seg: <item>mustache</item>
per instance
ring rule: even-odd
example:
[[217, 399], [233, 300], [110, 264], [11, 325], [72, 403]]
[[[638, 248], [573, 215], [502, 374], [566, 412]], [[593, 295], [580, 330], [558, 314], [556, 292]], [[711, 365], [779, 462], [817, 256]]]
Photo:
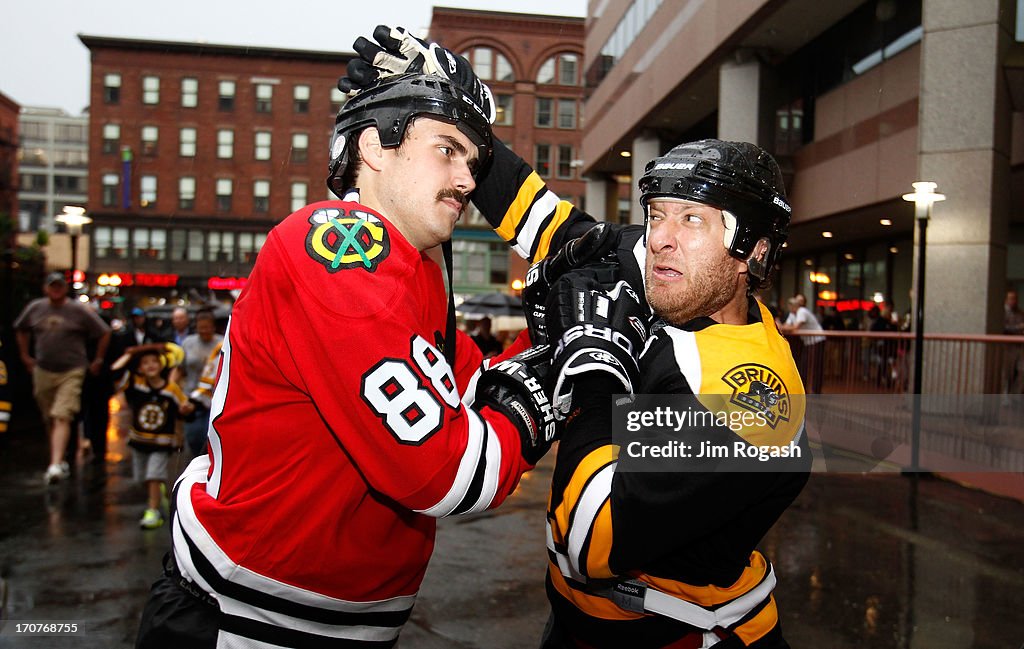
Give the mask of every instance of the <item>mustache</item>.
[[468, 205], [469, 200], [468, 195], [454, 188], [448, 188], [440, 190], [436, 196], [436, 200], [439, 201], [449, 198], [451, 198], [459, 201], [463, 209]]

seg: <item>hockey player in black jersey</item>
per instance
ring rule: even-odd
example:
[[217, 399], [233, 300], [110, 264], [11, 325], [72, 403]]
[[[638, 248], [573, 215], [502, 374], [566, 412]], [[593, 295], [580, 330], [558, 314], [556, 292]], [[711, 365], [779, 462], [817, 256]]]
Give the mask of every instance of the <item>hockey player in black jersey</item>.
[[[473, 201], [499, 234], [524, 257], [540, 261], [531, 268], [524, 293], [532, 335], [547, 337], [553, 348], [551, 397], [565, 418], [548, 509], [548, 592], [553, 611], [543, 641], [543, 648], [579, 647], [684, 648], [785, 647], [773, 592], [776, 578], [770, 563], [755, 547], [804, 486], [810, 461], [804, 430], [803, 388], [788, 346], [754, 291], [765, 283], [786, 237], [791, 212], [777, 164], [765, 151], [749, 143], [706, 140], [681, 145], [649, 163], [639, 185], [647, 225], [595, 228], [593, 219], [552, 194], [528, 164], [497, 141], [491, 166], [479, 178]], [[623, 450], [612, 438], [612, 395], [624, 393], [686, 396], [705, 411], [761, 415], [750, 426], [683, 426], [680, 438], [714, 440], [739, 450], [798, 448], [800, 457], [770, 472], [633, 471], [623, 467]], [[346, 84], [415, 67], [419, 56], [436, 56], [437, 44], [426, 45], [399, 29], [377, 28], [378, 46], [360, 38]]]

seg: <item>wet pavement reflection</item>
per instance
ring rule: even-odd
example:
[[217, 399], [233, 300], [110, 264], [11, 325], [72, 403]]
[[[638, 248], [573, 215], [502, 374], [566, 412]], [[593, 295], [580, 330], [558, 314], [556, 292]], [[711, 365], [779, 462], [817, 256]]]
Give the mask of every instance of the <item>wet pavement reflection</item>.
[[[774, 563], [780, 580], [776, 592], [785, 633], [792, 647], [935, 649], [1021, 649], [1024, 640], [1024, 504], [928, 477], [916, 479], [893, 474], [815, 474], [797, 501], [764, 540], [761, 547]], [[122, 438], [114, 434], [106, 472], [79, 463], [70, 481], [47, 488], [41, 479], [46, 457], [42, 428], [22, 423], [0, 440], [0, 602], [4, 623], [0, 647], [38, 647], [115, 648], [132, 646], [139, 615], [170, 539], [167, 526], [149, 532], [137, 528], [144, 501], [144, 489], [132, 482]], [[402, 648], [536, 647], [548, 614], [542, 579], [547, 565], [543, 541], [544, 511], [551, 468], [548, 459], [526, 478], [516, 493], [498, 511], [441, 521], [436, 548], [417, 606], [397, 645]], [[73, 637], [31, 637], [10, 632], [16, 621], [78, 622], [81, 631]], [[694, 521], [666, 522], [666, 534], [675, 526]]]

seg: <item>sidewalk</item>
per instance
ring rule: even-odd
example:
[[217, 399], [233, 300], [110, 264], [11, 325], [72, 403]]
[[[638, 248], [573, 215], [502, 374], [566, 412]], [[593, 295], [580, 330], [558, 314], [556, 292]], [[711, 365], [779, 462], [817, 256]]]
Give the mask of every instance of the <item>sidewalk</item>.
[[[1018, 649], [1024, 642], [1024, 505], [927, 477], [915, 481], [897, 474], [814, 474], [804, 492], [762, 543], [762, 550], [774, 561], [779, 578], [776, 594], [787, 638], [794, 648], [862, 649], [885, 648], [958, 649]], [[10, 621], [79, 622], [80, 634], [69, 638], [0, 635], [0, 647], [108, 649], [131, 647], [142, 606], [169, 543], [168, 528], [143, 532], [137, 525], [143, 502], [142, 488], [130, 482], [127, 456], [109, 464], [106, 480], [79, 466], [70, 482], [54, 487], [44, 487], [45, 445], [41, 428], [24, 424], [0, 440], [0, 574], [8, 590], [1, 617]], [[417, 604], [397, 646], [401, 649], [535, 648], [548, 614], [542, 579], [546, 568], [543, 531], [551, 459], [546, 459], [499, 510], [440, 522], [437, 547]], [[123, 440], [115, 441], [108, 459], [124, 453]], [[667, 522], [666, 534], [675, 526], [695, 522]]]

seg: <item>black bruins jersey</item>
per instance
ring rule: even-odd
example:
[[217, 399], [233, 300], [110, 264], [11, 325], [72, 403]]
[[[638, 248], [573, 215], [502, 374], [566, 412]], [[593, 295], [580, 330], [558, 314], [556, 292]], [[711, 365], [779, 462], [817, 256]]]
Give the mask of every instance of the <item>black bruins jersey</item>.
[[[691, 633], [728, 630], [749, 645], [776, 635], [778, 617], [773, 596], [774, 572], [755, 546], [802, 489], [808, 478], [810, 456], [804, 431], [804, 390], [787, 343], [778, 332], [767, 307], [750, 298], [746, 326], [724, 325], [702, 317], [681, 326], [656, 325], [641, 360], [641, 383], [636, 394], [687, 395], [709, 412], [760, 412], [759, 424], [735, 430], [724, 427], [680, 431], [692, 437], [708, 436], [752, 447], [797, 445], [801, 456], [787, 461], [783, 472], [638, 472], [619, 470], [621, 448], [612, 440], [612, 399], [607, 396], [593, 397], [559, 442], [548, 510], [548, 592], [557, 625], [584, 645], [594, 647], [663, 647]], [[593, 226], [595, 220], [551, 193], [530, 166], [496, 140], [493, 166], [479, 178], [473, 201], [502, 238], [527, 260], [541, 259]], [[624, 279], [641, 295], [646, 249], [641, 225], [622, 229], [617, 254]], [[687, 610], [683, 618], [703, 621], [699, 628], [636, 604], [657, 594], [666, 611]]]

